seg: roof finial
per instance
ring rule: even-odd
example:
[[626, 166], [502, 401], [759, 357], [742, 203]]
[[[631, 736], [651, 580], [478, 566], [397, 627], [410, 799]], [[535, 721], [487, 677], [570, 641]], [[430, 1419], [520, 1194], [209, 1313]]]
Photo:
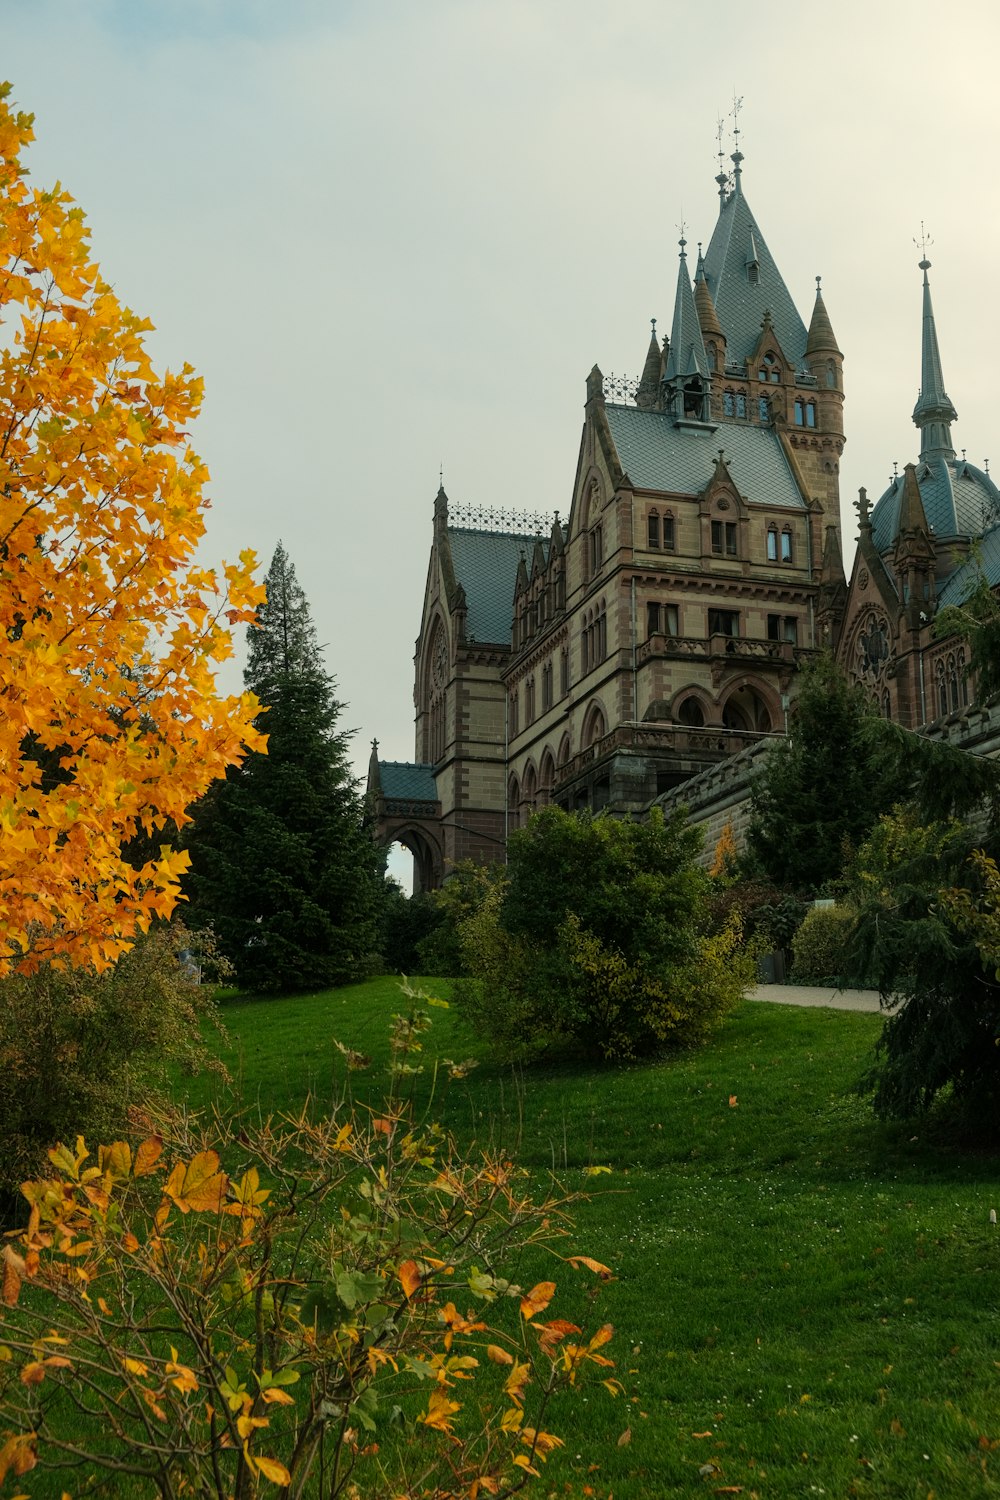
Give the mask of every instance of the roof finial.
[[898, 461], [894, 459], [893, 464], [893, 479], [898, 478]]
[[821, 275], [817, 274], [815, 277], [816, 285], [816, 290], [817, 296], [821, 295]]
[[921, 236], [918, 242], [915, 237], [913, 241], [915, 246], [918, 245], [921, 250], [921, 260], [918, 264], [920, 269], [925, 272], [925, 282], [926, 280], [926, 272], [931, 266], [926, 253], [929, 246], [933, 244], [933, 239], [926, 234], [924, 221], [921, 219]]
[[724, 117], [719, 116], [717, 120], [717, 131], [718, 149], [717, 153], [719, 166], [719, 171], [715, 178], [719, 191], [720, 200], [724, 202], [729, 179], [724, 164], [724, 150], [723, 145]]
[[739, 145], [740, 130], [738, 121], [743, 102], [742, 96], [737, 97], [734, 90], [732, 114], [733, 124], [734, 150], [730, 158], [734, 164], [734, 192], [740, 192], [741, 163], [744, 158]]
[[655, 316], [650, 319], [651, 325], [653, 339], [656, 337], [656, 332], [657, 320]]

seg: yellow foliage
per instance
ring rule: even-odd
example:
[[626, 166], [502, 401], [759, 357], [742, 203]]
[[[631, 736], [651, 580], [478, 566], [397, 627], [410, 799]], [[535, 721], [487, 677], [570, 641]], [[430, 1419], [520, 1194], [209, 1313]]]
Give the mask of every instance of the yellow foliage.
[[737, 856], [737, 846], [732, 821], [727, 820], [721, 832], [715, 848], [713, 861], [709, 873], [714, 877], [725, 877], [731, 875]]
[[154, 919], [173, 911], [187, 857], [165, 847], [139, 871], [123, 860], [122, 847], [140, 833], [187, 821], [186, 808], [249, 747], [258, 747], [253, 696], [221, 700], [215, 690], [214, 667], [231, 653], [230, 627], [251, 620], [262, 591], [253, 583], [254, 556], [247, 551], [219, 577], [193, 563], [205, 527], [204, 466], [189, 446], [187, 427], [200, 408], [203, 386], [190, 367], [158, 376], [142, 346], [151, 324], [121, 305], [93, 261], [83, 215], [59, 185], [47, 192], [31, 187], [21, 155], [33, 137], [31, 117], [11, 110], [7, 86], [0, 88], [0, 319], [8, 330], [0, 351], [0, 628], [5, 638], [0, 664], [0, 828], [0, 973], [31, 969], [45, 959], [107, 968]]

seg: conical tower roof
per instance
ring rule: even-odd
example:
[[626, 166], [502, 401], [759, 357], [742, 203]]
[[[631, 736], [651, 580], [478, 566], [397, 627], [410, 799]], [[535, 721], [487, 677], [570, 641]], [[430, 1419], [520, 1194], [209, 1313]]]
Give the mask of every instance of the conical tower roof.
[[742, 152], [732, 154], [735, 167], [733, 191], [720, 194], [720, 212], [705, 259], [705, 274], [719, 320], [726, 337], [729, 359], [748, 360], [757, 346], [764, 310], [770, 308], [775, 331], [785, 356], [798, 368], [805, 359], [807, 332], [742, 190], [741, 173]]
[[824, 302], [822, 295], [819, 275], [816, 279], [817, 291], [808, 333], [805, 352], [807, 356], [823, 353], [834, 353], [841, 355]]
[[656, 319], [651, 319], [652, 330], [650, 342], [646, 355], [641, 378], [636, 393], [636, 402], [638, 406], [646, 408], [654, 406], [659, 398], [662, 366], [662, 359], [656, 332]]
[[938, 453], [950, 459], [955, 457], [951, 437], [950, 424], [957, 419], [957, 413], [945, 390], [927, 271], [931, 266], [926, 257], [919, 262], [923, 275], [923, 304], [921, 358], [921, 388], [919, 397], [913, 412], [913, 421], [921, 431], [920, 459], [926, 459]]
[[687, 266], [686, 241], [683, 236], [679, 242], [680, 249], [676, 293], [667, 364], [663, 377], [666, 382], [682, 381], [697, 375], [707, 380], [709, 375], [707, 356]]
[[706, 278], [704, 258], [699, 245], [699, 251], [694, 286], [694, 300], [700, 326], [704, 337], [714, 336], [721, 339], [725, 338]]

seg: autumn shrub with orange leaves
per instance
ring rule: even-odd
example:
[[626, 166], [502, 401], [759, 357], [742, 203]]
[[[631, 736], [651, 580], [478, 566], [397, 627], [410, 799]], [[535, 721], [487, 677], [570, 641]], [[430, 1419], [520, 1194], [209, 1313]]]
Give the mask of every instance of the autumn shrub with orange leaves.
[[[568, 1200], [555, 1188], [541, 1200], [530, 1195], [522, 1172], [501, 1153], [462, 1158], [440, 1128], [416, 1120], [395, 1092], [380, 1112], [345, 1108], [328, 1118], [271, 1119], [257, 1124], [169, 1120], [157, 1135], [88, 1150], [83, 1140], [52, 1150], [50, 1175], [23, 1185], [31, 1216], [26, 1230], [4, 1243], [0, 1289], [0, 1493], [88, 1493], [92, 1478], [119, 1483], [124, 1493], [239, 1500], [260, 1495], [444, 1500], [510, 1496], [535, 1475], [561, 1440], [548, 1426], [554, 1396], [599, 1382], [615, 1394], [607, 1323], [590, 1329], [553, 1313], [555, 1282], [516, 1285], [510, 1269], [522, 1251], [546, 1249], [569, 1280], [585, 1279], [584, 1301], [589, 1308], [610, 1270], [564, 1248]], [[420, 1012], [398, 1019], [394, 1050], [400, 1074], [427, 1018]]]
[[187, 807], [250, 746], [260, 747], [252, 696], [223, 699], [215, 692], [214, 667], [231, 653], [230, 629], [251, 621], [262, 591], [252, 582], [253, 554], [217, 573], [196, 564], [195, 553], [204, 531], [206, 469], [189, 445], [188, 429], [200, 406], [203, 386], [190, 367], [159, 376], [150, 364], [142, 339], [152, 325], [122, 306], [92, 260], [84, 216], [58, 184], [49, 191], [30, 186], [22, 155], [32, 138], [32, 117], [11, 108], [8, 85], [0, 86], [0, 632], [0, 974], [48, 960], [108, 966], [155, 917], [171, 914], [187, 857], [162, 846], [137, 870], [122, 852], [140, 833], [155, 841], [167, 826], [185, 822]]

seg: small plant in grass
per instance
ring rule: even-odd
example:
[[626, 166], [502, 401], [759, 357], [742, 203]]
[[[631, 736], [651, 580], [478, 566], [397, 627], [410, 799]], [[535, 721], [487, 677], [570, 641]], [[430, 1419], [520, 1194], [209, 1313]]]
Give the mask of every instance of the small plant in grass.
[[419, 1011], [396, 1019], [392, 1091], [380, 1110], [343, 1109], [324, 1121], [302, 1115], [255, 1125], [174, 1118], [134, 1147], [120, 1140], [89, 1154], [83, 1140], [51, 1151], [52, 1174], [23, 1185], [31, 1216], [26, 1230], [4, 1246], [0, 1339], [0, 1480], [34, 1471], [56, 1475], [132, 1477], [166, 1500], [187, 1496], [249, 1500], [277, 1486], [293, 1497], [504, 1497], [523, 1487], [561, 1440], [548, 1426], [554, 1396], [596, 1381], [617, 1392], [606, 1350], [613, 1330], [605, 1323], [586, 1333], [565, 1318], [547, 1316], [557, 1287], [546, 1279], [523, 1289], [511, 1279], [514, 1257], [527, 1246], [548, 1246], [570, 1273], [587, 1276], [592, 1292], [611, 1274], [603, 1264], [556, 1248], [568, 1227], [566, 1198], [556, 1190], [537, 1200], [526, 1191], [523, 1172], [501, 1154], [464, 1158], [441, 1129], [415, 1120], [398, 1092], [427, 1021]]

